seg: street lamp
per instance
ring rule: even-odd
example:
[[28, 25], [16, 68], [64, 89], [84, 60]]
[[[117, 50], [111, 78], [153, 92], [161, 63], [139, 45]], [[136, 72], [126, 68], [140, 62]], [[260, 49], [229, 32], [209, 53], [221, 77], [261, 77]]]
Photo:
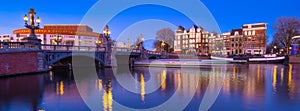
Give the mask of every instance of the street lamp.
[[109, 30], [108, 25], [106, 25], [105, 30], [103, 32], [107, 38], [108, 36], [109, 38], [109, 36], [111, 32]]
[[[35, 15], [36, 13], [33, 8], [30, 8], [30, 9], [29, 13], [28, 11], [29, 17], [25, 14], [23, 18], [25, 23], [25, 27], [29, 29], [30, 29], [30, 33], [29, 37], [28, 37], [22, 40], [25, 40], [26, 42], [30, 42], [39, 43], [40, 45], [41, 40], [36, 37], [38, 36], [36, 36], [34, 31], [36, 31], [34, 30], [41, 28], [39, 27], [41, 20], [38, 16], [35, 20]], [[35, 26], [35, 21], [37, 24], [37, 26]], [[29, 20], [29, 24], [27, 23]]]
[[95, 40], [97, 41], [95, 42], [97, 46], [101, 46], [102, 43], [100, 39], [97, 39], [99, 40]]
[[107, 50], [111, 51], [109, 50], [111, 50], [111, 45], [110, 41], [111, 43], [110, 39], [110, 35], [111, 31], [110, 33], [109, 28], [107, 24], [103, 32], [104, 34], [104, 38], [106, 38], [107, 46]]
[[54, 37], [54, 39], [57, 45], [58, 45], [62, 42], [62, 38], [59, 34], [58, 36], [58, 32]]
[[277, 46], [275, 44], [274, 49], [274, 53], [278, 52], [276, 50]]

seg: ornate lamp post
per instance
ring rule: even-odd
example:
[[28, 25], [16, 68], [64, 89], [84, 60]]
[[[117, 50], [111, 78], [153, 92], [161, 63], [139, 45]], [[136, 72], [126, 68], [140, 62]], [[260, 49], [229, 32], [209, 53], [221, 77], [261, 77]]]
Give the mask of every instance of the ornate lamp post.
[[[25, 15], [23, 19], [24, 19], [25, 25], [26, 28], [30, 29], [30, 33], [29, 37], [22, 39], [23, 42], [29, 42], [36, 43], [40, 44], [41, 42], [41, 40], [37, 38], [37, 35], [36, 37], [34, 30], [35, 32], [35, 30], [40, 28], [39, 25], [41, 21], [41, 20], [38, 16], [35, 20], [35, 15], [36, 13], [33, 8], [30, 8], [30, 11], [28, 12], [29, 16], [29, 19], [28, 17], [25, 13]], [[35, 21], [37, 24], [37, 26], [35, 26]], [[29, 24], [27, 23], [29, 20]]]
[[54, 37], [54, 39], [57, 45], [59, 45], [62, 41], [62, 37], [57, 33]]
[[109, 28], [107, 24], [103, 32], [104, 34], [104, 38], [106, 38], [107, 44], [107, 50], [111, 51], [109, 50], [111, 50], [111, 46], [110, 35], [111, 31], [110, 33]]

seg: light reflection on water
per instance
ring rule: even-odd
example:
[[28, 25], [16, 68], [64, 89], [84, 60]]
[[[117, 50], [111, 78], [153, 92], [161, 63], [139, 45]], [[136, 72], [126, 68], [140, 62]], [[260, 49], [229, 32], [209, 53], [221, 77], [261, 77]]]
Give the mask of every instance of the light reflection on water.
[[[137, 80], [132, 87], [139, 93], [134, 93], [123, 88], [115, 79], [111, 69], [103, 69], [99, 71], [98, 78], [90, 78], [91, 81], [84, 82], [84, 91], [92, 97], [95, 95], [101, 95], [98, 102], [101, 104], [100, 108], [105, 111], [110, 111], [114, 110], [115, 102], [128, 107], [138, 109], [151, 108], [159, 105], [167, 101], [172, 97], [179, 101], [190, 96], [194, 97], [184, 110], [198, 110], [200, 104], [203, 99], [207, 99], [204, 94], [209, 90], [214, 94], [218, 91], [214, 89], [207, 89], [209, 86], [218, 87], [221, 83], [222, 88], [215, 102], [209, 110], [296, 110], [300, 110], [300, 75], [299, 71], [300, 65], [292, 64], [288, 66], [278, 65], [250, 64], [248, 65], [227, 65], [226, 67], [218, 66], [204, 66], [199, 69], [195, 69], [191, 68], [183, 70], [179, 68], [150, 68], [156, 71], [149, 71], [148, 68], [139, 68], [132, 70], [132, 75], [118, 70], [116, 74], [125, 75], [121, 77], [132, 77]], [[88, 106], [84, 103], [77, 89], [73, 76], [70, 72], [62, 71], [55, 71], [47, 74], [18, 76], [20, 77], [0, 78], [0, 110], [8, 111], [13, 110], [89, 110]], [[160, 86], [156, 91], [150, 92], [154, 86]], [[154, 79], [154, 84], [146, 84], [150, 79]], [[89, 80], [89, 76], [85, 79]], [[225, 75], [222, 75], [225, 70]]]

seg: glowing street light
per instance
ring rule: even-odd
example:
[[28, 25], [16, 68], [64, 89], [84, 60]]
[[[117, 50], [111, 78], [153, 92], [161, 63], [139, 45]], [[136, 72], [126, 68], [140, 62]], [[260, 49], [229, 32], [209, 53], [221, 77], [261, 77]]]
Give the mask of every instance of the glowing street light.
[[97, 40], [95, 41], [97, 42], [95, 42], [97, 46], [101, 46], [102, 45], [102, 41], [99, 39]]
[[277, 46], [275, 44], [274, 49], [274, 53], [276, 54], [277, 53], [276, 48], [277, 50]]
[[[29, 42], [39, 43], [40, 45], [41, 40], [36, 38], [38, 37], [36, 36], [34, 31], [36, 31], [34, 30], [41, 28], [39, 27], [41, 20], [38, 16], [35, 20], [35, 16], [36, 13], [33, 8], [30, 8], [30, 9], [29, 13], [28, 11], [29, 17], [25, 14], [23, 18], [25, 23], [25, 27], [29, 29], [30, 29], [30, 33], [29, 37], [25, 38], [26, 41]], [[35, 22], [36, 20], [37, 26], [35, 26]], [[28, 23], [29, 20], [29, 25]]]

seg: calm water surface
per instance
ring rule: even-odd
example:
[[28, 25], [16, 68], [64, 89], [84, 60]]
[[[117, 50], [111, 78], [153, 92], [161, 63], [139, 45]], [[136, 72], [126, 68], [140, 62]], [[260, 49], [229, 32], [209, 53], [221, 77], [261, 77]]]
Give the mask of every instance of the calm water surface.
[[[300, 110], [300, 65], [295, 64], [287, 66], [279, 65], [254, 64], [248, 65], [205, 66], [199, 68], [146, 68], [148, 67], [132, 69], [130, 72], [118, 69], [100, 69], [96, 74], [88, 69], [81, 69], [83, 73], [77, 76], [67, 71], [54, 71], [46, 74], [32, 75], [4, 78], [0, 78], [0, 111], [30, 111], [35, 110], [58, 111], [83, 111], [93, 109], [109, 111], [116, 110], [119, 104], [131, 108], [138, 109], [153, 108], [169, 101], [175, 101], [172, 106], [168, 106], [166, 110], [173, 107], [188, 111], [193, 110], [199, 110], [199, 106], [203, 105], [204, 103], [211, 104], [210, 110], [214, 111], [227, 110], [233, 111], [248, 110], [269, 110], [273, 111], [277, 110], [281, 111]], [[119, 77], [126, 82], [119, 82]]]

